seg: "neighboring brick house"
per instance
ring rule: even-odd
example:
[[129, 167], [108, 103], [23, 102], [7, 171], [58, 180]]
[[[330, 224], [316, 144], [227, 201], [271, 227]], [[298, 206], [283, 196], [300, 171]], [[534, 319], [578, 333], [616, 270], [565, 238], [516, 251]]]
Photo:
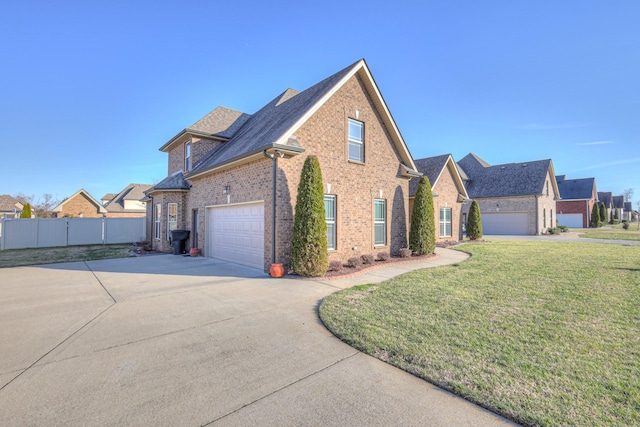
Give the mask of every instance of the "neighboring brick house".
[[597, 191], [595, 178], [567, 179], [565, 175], [556, 176], [556, 180], [560, 195], [560, 200], [556, 201], [557, 217], [557, 224], [573, 228], [590, 228], [593, 205], [597, 202]]
[[[463, 202], [469, 198], [456, 164], [451, 154], [443, 155], [415, 160], [418, 171], [427, 177], [432, 188], [434, 206], [436, 241], [462, 240], [466, 217], [461, 212]], [[413, 209], [413, 203], [420, 177], [410, 179], [409, 192], [409, 207], [410, 219]]]
[[17, 199], [9, 195], [0, 195], [0, 218], [18, 218], [22, 212], [24, 205]]
[[[560, 197], [551, 159], [528, 162], [504, 164], [492, 166], [474, 154], [470, 153], [457, 162], [469, 196], [478, 202], [482, 218], [483, 235], [537, 235], [546, 233], [547, 229], [556, 226], [556, 200]], [[464, 203], [462, 213], [468, 213], [471, 203]]]
[[187, 229], [191, 231], [190, 245], [200, 248], [204, 255], [268, 270], [271, 262], [280, 262], [289, 267], [295, 204], [302, 165], [308, 155], [316, 155], [320, 161], [325, 191], [325, 204], [329, 246], [329, 259], [345, 261], [350, 257], [381, 252], [396, 254], [407, 245], [409, 206], [409, 178], [419, 175], [408, 149], [364, 60], [360, 60], [302, 92], [288, 89], [252, 115], [219, 107], [163, 145], [159, 150], [168, 153], [168, 177], [148, 190], [148, 228], [154, 250], [170, 251], [169, 229]]
[[624, 220], [628, 221], [632, 221], [633, 219], [633, 211], [632, 202], [624, 202], [624, 214], [621, 219]]
[[115, 195], [106, 203], [104, 203], [104, 197], [108, 197], [110, 195], [105, 195], [102, 200], [104, 206], [107, 210], [106, 217], [142, 217], [146, 216], [146, 202], [142, 200], [146, 197], [144, 192], [153, 186], [149, 184], [137, 184], [131, 183], [119, 193]]
[[604, 203], [605, 207], [606, 214], [605, 223], [610, 223], [612, 218], [613, 200], [613, 196], [612, 192], [598, 192], [598, 201], [599, 205]]
[[84, 189], [80, 189], [79, 191], [64, 200], [51, 211], [59, 218], [66, 216], [88, 218], [103, 217], [107, 212], [106, 208], [102, 206], [102, 204], [94, 198]]

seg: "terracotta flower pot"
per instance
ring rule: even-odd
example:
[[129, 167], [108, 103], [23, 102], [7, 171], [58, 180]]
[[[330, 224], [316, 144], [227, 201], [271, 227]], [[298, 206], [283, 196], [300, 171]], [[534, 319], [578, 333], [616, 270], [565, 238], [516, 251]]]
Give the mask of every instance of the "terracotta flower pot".
[[197, 248], [191, 248], [190, 252], [190, 256], [195, 257], [197, 257], [199, 254], [199, 249]]
[[270, 275], [273, 277], [278, 278], [283, 276], [284, 274], [284, 269], [283, 265], [278, 263], [275, 263], [271, 265], [270, 271]]

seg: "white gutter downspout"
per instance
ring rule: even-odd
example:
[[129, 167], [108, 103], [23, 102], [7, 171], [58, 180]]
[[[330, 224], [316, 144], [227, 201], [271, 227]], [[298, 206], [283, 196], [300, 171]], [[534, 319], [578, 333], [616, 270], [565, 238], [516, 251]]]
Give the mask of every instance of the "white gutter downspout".
[[268, 154], [266, 148], [263, 152], [264, 156], [272, 160], [272, 242], [271, 246], [272, 250], [271, 259], [271, 263], [274, 264], [276, 263], [276, 185], [277, 163], [277, 158], [284, 158], [284, 154], [276, 149], [273, 154]]

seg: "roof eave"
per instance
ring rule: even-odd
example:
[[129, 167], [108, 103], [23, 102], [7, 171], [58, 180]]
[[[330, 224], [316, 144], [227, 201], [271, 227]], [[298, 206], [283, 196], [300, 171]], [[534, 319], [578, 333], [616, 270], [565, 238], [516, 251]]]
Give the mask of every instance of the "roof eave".
[[185, 176], [185, 179], [195, 179], [236, 166], [238, 166], [263, 157], [265, 152], [268, 154], [272, 154], [276, 151], [285, 155], [291, 157], [304, 153], [306, 150], [302, 147], [294, 147], [283, 144], [273, 143], [235, 157], [224, 162], [205, 169], [201, 171], [193, 172]]
[[159, 151], [166, 152], [170, 151], [170, 148], [181, 138], [186, 135], [197, 136], [216, 140], [223, 141], [223, 142], [228, 140], [228, 138], [221, 137], [214, 134], [204, 132], [189, 128], [185, 128], [177, 134], [161, 147], [160, 146]]

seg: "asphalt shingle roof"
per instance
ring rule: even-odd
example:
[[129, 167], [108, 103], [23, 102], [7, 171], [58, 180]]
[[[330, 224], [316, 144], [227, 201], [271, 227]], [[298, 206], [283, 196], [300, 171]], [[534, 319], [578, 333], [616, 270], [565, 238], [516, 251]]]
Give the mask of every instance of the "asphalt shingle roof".
[[611, 192], [598, 192], [598, 199], [599, 203], [604, 203], [606, 208], [610, 208], [612, 203], [612, 197], [613, 197]]
[[556, 176], [556, 179], [560, 194], [561, 199], [566, 200], [580, 200], [591, 199], [593, 196], [593, 191], [595, 183], [595, 178], [572, 179], [568, 179], [564, 176]]
[[471, 198], [506, 197], [534, 195], [543, 194], [546, 177], [551, 165], [551, 159], [519, 163], [512, 163], [492, 166], [474, 154], [470, 153], [458, 162], [458, 166], [462, 169], [468, 178], [466, 190]]
[[15, 208], [19, 213], [21, 210], [20, 205], [23, 205], [19, 200], [9, 195], [0, 195], [0, 211], [7, 212], [12, 212]]
[[130, 212], [145, 211], [142, 209], [125, 209], [125, 201], [128, 200], [139, 201], [145, 197], [144, 191], [145, 192], [153, 186], [149, 184], [136, 184], [132, 183], [111, 199], [111, 201], [105, 206], [109, 212]]
[[145, 191], [146, 194], [159, 190], [187, 190], [190, 188], [190, 184], [185, 180], [182, 172], [178, 172], [164, 179], [157, 184]]
[[613, 196], [613, 206], [614, 208], [623, 209], [624, 207], [624, 196]]
[[[435, 182], [442, 171], [445, 167], [450, 154], [443, 155], [432, 157], [414, 160], [418, 171], [427, 177], [432, 188], [433, 188]], [[409, 184], [409, 196], [411, 197], [415, 196], [420, 177], [410, 179]]]
[[[257, 112], [246, 119], [226, 143], [221, 144], [195, 165], [190, 175], [199, 173], [241, 157], [273, 147], [274, 143], [288, 131], [311, 108], [361, 61], [356, 62], [304, 91], [299, 93], [295, 90], [289, 89], [278, 96]], [[295, 146], [296, 142], [289, 142]]]

